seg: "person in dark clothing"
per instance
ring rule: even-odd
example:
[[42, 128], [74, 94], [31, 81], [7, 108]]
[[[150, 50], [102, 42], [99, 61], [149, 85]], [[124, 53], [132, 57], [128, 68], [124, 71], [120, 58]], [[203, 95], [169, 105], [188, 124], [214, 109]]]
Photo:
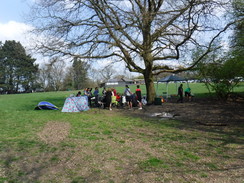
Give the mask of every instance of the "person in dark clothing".
[[178, 87], [178, 93], [179, 99], [177, 100], [177, 104], [179, 102], [183, 103], [183, 84], [179, 84], [181, 85]]
[[139, 85], [137, 85], [137, 88], [135, 92], [136, 94], [137, 100], [139, 104], [139, 110], [143, 109], [142, 108], [142, 101], [141, 103], [142, 99], [141, 90]]
[[105, 97], [106, 92], [106, 88], [104, 86], [102, 93], [103, 97]]
[[86, 94], [88, 98], [89, 107], [90, 106], [91, 108], [91, 101], [92, 95], [91, 91], [92, 93], [92, 88], [87, 88], [85, 96]]
[[76, 97], [80, 97], [81, 95], [81, 91], [79, 91], [76, 96]]
[[112, 100], [112, 96], [113, 94], [111, 89], [110, 88], [106, 91], [105, 96], [105, 104], [104, 108], [107, 107], [110, 109], [108, 110], [112, 110], [111, 106], [112, 104], [111, 105]]
[[98, 105], [99, 91], [98, 87], [95, 87], [95, 90], [93, 94], [95, 98], [95, 106], [97, 107], [100, 105]]

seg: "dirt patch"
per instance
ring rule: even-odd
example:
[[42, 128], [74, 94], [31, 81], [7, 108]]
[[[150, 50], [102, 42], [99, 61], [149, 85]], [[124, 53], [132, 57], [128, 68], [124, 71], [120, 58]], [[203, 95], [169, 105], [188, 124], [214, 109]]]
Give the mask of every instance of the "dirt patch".
[[65, 139], [68, 135], [70, 130], [70, 123], [62, 122], [58, 122], [50, 121], [52, 122], [48, 122], [44, 127], [42, 131], [37, 134], [41, 140], [48, 144], [54, 144], [60, 142]]
[[188, 122], [196, 123], [200, 125], [213, 126], [220, 126], [239, 125], [244, 122], [244, 102], [233, 102], [235, 101], [222, 102], [211, 99], [205, 99], [199, 99], [192, 101], [187, 101], [183, 103], [178, 103], [175, 101], [170, 101], [166, 102], [161, 105], [155, 105], [143, 106], [143, 110], [138, 110], [138, 108], [133, 108], [133, 110], [125, 110], [125, 114], [136, 115], [142, 117], [157, 117], [163, 119], [163, 115], [169, 114], [171, 116], [165, 116], [165, 119], [175, 119], [183, 121]]

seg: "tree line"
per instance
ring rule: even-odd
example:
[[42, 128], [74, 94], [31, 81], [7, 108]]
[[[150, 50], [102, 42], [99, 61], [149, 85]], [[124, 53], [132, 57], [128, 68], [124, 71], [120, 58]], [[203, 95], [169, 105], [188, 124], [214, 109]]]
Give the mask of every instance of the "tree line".
[[98, 86], [109, 79], [113, 76], [118, 78], [125, 77], [122, 75], [118, 75], [115, 71], [111, 65], [105, 67], [100, 69], [94, 69], [89, 63], [85, 62], [79, 58], [75, 57], [73, 58], [70, 66], [68, 66], [63, 57], [55, 57], [51, 58], [47, 63], [43, 64], [36, 64], [36, 59], [31, 57], [26, 51], [20, 42], [16, 42], [15, 40], [8, 40], [4, 43], [0, 43], [0, 94], [8, 94], [32, 92], [39, 91], [49, 91], [72, 90], [79, 90], [88, 87], [93, 87]]
[[57, 57], [51, 59], [47, 64], [40, 66], [35, 63], [36, 59], [27, 54], [25, 49], [20, 43], [13, 40], [8, 40], [4, 43], [0, 43], [0, 90], [1, 94], [10, 94], [23, 92], [44, 91], [55, 91], [71, 89], [81, 89], [85, 87], [89, 84], [88, 72], [89, 66], [87, 63], [83, 62], [79, 59], [75, 58], [73, 62], [72, 66], [66, 68], [66, 63], [61, 59]]
[[[0, 90], [1, 94], [10, 94], [23, 92], [44, 91], [76, 90], [79, 90], [88, 87], [93, 87], [98, 86], [112, 77], [115, 78], [123, 78], [123, 75], [117, 75], [113, 74], [116, 73], [110, 65], [99, 70], [93, 69], [88, 63], [81, 60], [80, 58], [74, 57], [72, 65], [67, 67], [65, 62], [62, 58], [56, 57], [49, 60], [49, 62], [41, 66], [35, 63], [36, 60], [26, 53], [25, 49], [20, 42], [12, 41], [6, 41], [0, 44]], [[232, 42], [233, 48], [226, 54], [221, 53], [223, 50], [217, 49], [210, 54], [200, 63], [193, 69], [180, 75], [189, 79], [198, 79], [203, 81], [208, 89], [216, 92], [217, 96], [221, 99], [226, 99], [236, 85], [244, 78], [243, 45], [243, 40], [240, 32], [243, 32], [243, 21], [236, 26], [236, 32], [232, 38]], [[197, 56], [201, 54], [202, 50], [200, 48], [193, 56]], [[167, 75], [162, 74], [157, 77], [163, 77]], [[143, 78], [143, 76], [139, 76], [138, 78]], [[89, 72], [92, 73], [89, 77]]]

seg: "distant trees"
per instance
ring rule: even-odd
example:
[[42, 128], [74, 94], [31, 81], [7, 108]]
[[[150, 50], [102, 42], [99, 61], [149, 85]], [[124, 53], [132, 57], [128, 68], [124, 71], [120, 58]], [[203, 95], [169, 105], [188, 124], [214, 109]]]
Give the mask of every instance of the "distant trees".
[[[208, 63], [205, 64], [201, 63], [198, 65], [199, 73], [199, 77], [202, 79], [206, 86], [209, 90], [209, 92], [214, 91], [214, 92], [218, 98], [222, 100], [226, 100], [227, 99], [229, 94], [233, 91], [233, 89], [239, 82], [239, 80], [237, 76], [236, 78], [239, 69], [237, 65], [228, 59], [226, 62], [225, 58], [221, 58], [219, 59], [214, 60], [214, 62]], [[243, 63], [242, 65], [242, 71], [243, 69]]]
[[50, 58], [49, 62], [44, 65], [39, 69], [37, 82], [39, 87], [44, 89], [44, 91], [55, 91], [71, 89], [72, 91], [73, 89], [77, 90], [85, 88], [89, 83], [88, 72], [90, 65], [82, 61], [79, 59], [75, 58], [71, 66], [67, 66], [64, 60], [60, 58], [56, 57], [51, 59]]
[[[55, 91], [71, 89], [79, 90], [87, 87], [91, 87], [96, 86], [100, 83], [95, 83], [92, 79], [96, 78], [89, 78], [89, 71], [91, 71], [90, 65], [86, 62], [79, 58], [75, 57], [74, 58], [71, 66], [67, 66], [64, 59], [61, 57], [53, 57], [45, 64], [40, 65], [35, 64], [35, 59], [30, 56], [26, 54], [25, 48], [22, 46], [20, 42], [12, 41], [6, 41], [4, 44], [0, 42], [0, 93], [16, 93], [20, 92], [43, 91]], [[110, 66], [109, 69], [102, 70], [103, 74], [107, 76], [111, 76], [112, 72], [112, 68]], [[93, 75], [98, 74], [96, 79], [103, 78], [99, 71], [95, 71]]]
[[[205, 83], [209, 90], [213, 90], [219, 99], [226, 100], [231, 92], [233, 92], [233, 88], [239, 84], [240, 80], [244, 78], [244, 36], [243, 38], [244, 32], [244, 2], [240, 0], [235, 0], [232, 2], [233, 10], [232, 15], [232, 19], [236, 20], [235, 24], [233, 24], [234, 29], [230, 44], [230, 49], [228, 52], [224, 53], [217, 44], [214, 44], [213, 48], [210, 54], [202, 59], [204, 62], [198, 64], [199, 77], [204, 80]], [[195, 55], [197, 58], [203, 52], [200, 48]]]
[[38, 65], [34, 63], [35, 59], [28, 55], [27, 54], [24, 47], [22, 46], [20, 42], [12, 41], [5, 41], [5, 43], [4, 44], [0, 43], [0, 88], [2, 93], [16, 93], [20, 91], [26, 92], [30, 91], [33, 87], [36, 77], [35, 73], [36, 74], [38, 70]]
[[233, 14], [233, 18], [239, 20], [234, 25], [234, 32], [232, 38], [231, 47], [230, 54], [229, 52], [230, 57], [228, 59], [226, 64], [233, 68], [233, 73], [234, 71], [237, 77], [242, 77], [244, 78], [244, 38], [244, 2], [241, 0], [234, 0], [232, 4], [233, 6], [234, 11]]
[[63, 60], [56, 57], [57, 58], [52, 58], [49, 62], [40, 68], [39, 69], [37, 81], [39, 87], [45, 90], [43, 91], [58, 91], [63, 89], [63, 84], [66, 73], [64, 68], [66, 68], [66, 65], [64, 61]]
[[75, 56], [72, 66], [73, 74], [73, 78], [74, 88], [78, 90], [81, 89], [86, 88], [89, 82], [88, 74], [88, 70], [90, 67], [90, 65], [86, 62], [85, 62], [80, 59], [76, 57]]

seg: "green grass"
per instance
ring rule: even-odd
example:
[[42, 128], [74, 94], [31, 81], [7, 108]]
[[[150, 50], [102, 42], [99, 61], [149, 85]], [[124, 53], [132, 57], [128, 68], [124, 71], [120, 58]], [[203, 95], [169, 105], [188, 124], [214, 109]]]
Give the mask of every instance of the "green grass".
[[[147, 182], [197, 182], [204, 182], [218, 179], [218, 173], [224, 176], [229, 167], [238, 167], [242, 164], [242, 160], [238, 158], [244, 145], [239, 142], [243, 139], [243, 128], [226, 129], [222, 127], [216, 130], [205, 127], [199, 128], [172, 120], [160, 121], [156, 119], [141, 118], [125, 114], [115, 110], [111, 111], [96, 109], [92, 109], [86, 112], [76, 113], [64, 113], [60, 111], [34, 110], [35, 106], [41, 101], [51, 102], [61, 109], [66, 97], [77, 91], [62, 92], [32, 93], [28, 94], [0, 95], [0, 182], [31, 182], [35, 183], [50, 182], [139, 182], [143, 179]], [[49, 143], [42, 140], [39, 135], [49, 123], [70, 124], [69, 133], [67, 137], [55, 143]], [[199, 86], [191, 85], [195, 93], [207, 92]], [[233, 181], [240, 182], [241, 178], [237, 171], [232, 177]], [[173, 83], [170, 87], [173, 91], [175, 87]], [[52, 135], [52, 131], [50, 131], [46, 136]], [[136, 86], [131, 86], [132, 92]], [[122, 91], [123, 87], [115, 89]], [[144, 85], [141, 89], [145, 92]], [[161, 90], [164, 85], [160, 85]]]

